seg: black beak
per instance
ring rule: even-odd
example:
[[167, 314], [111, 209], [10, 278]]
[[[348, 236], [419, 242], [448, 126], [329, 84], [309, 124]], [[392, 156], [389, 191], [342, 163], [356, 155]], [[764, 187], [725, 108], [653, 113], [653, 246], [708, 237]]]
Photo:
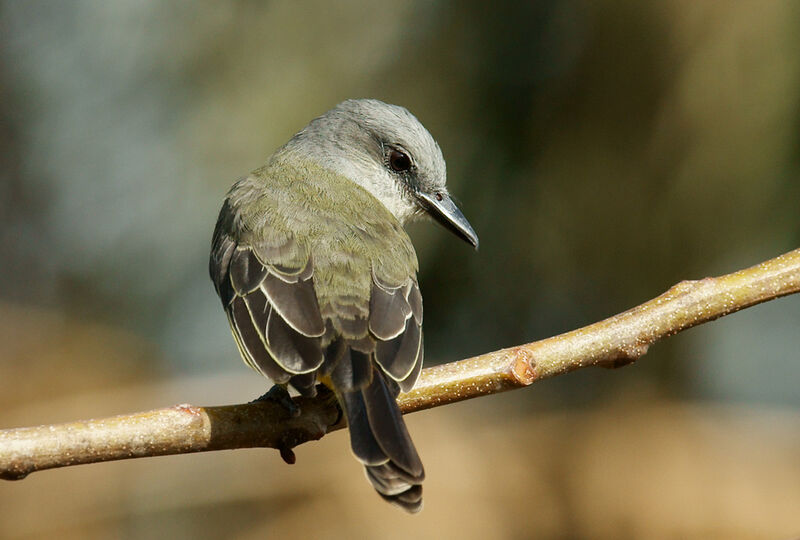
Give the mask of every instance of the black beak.
[[435, 219], [446, 228], [470, 244], [477, 250], [479, 243], [477, 235], [467, 220], [462, 213], [447, 194], [443, 193], [436, 193], [432, 195], [420, 192], [417, 195], [423, 208]]

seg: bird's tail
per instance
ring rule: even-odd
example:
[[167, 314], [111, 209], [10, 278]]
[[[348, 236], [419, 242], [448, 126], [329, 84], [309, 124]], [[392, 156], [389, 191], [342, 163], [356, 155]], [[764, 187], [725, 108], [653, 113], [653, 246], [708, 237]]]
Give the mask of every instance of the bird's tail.
[[[424, 479], [424, 469], [404, 422], [396, 400], [400, 388], [392, 381], [388, 381], [369, 355], [352, 350], [347, 359], [342, 359], [332, 375], [337, 387], [337, 391], [348, 422], [352, 449], [357, 458], [364, 464], [367, 477], [379, 494], [386, 500], [414, 514], [422, 508], [422, 483]], [[341, 380], [342, 371], [345, 371], [345, 381]]]

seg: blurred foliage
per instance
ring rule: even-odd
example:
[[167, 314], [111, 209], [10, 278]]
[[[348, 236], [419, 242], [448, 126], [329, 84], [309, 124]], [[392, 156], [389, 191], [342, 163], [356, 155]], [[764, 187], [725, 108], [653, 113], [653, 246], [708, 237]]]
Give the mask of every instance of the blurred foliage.
[[[214, 373], [242, 374], [254, 387], [229, 387], [226, 400], [248, 400], [262, 383], [243, 368], [205, 270], [211, 233], [224, 192], [237, 177], [260, 165], [274, 149], [314, 117], [347, 97], [374, 97], [409, 107], [439, 140], [449, 167], [449, 186], [482, 239], [478, 254], [429, 222], [411, 227], [422, 265], [420, 279], [426, 306], [426, 360], [448, 361], [570, 330], [638, 304], [678, 281], [736, 270], [798, 246], [800, 45], [798, 4], [787, 1], [719, 3], [683, 0], [649, 3], [626, 0], [505, 2], [341, 2], [332, 10], [328, 2], [197, 2], [0, 1], [0, 320], [5, 345], [0, 353], [2, 425], [60, 420], [69, 410], [94, 415], [124, 411], [96, 396], [98, 388]], [[633, 392], [643, 402], [663, 397], [744, 402], [753, 408], [800, 405], [796, 298], [787, 298], [694, 330], [657, 346], [639, 364], [614, 373], [587, 370], [446, 414], [499, 415], [551, 414], [560, 434], [571, 421], [564, 406], [594, 405], [621, 392]], [[585, 503], [565, 498], [544, 537], [655, 537], [657, 531], [606, 520], [603, 527], [564, 526], [566, 516]], [[197, 531], [166, 509], [137, 510], [138, 499], [120, 481], [120, 506], [103, 520], [129, 520], [128, 537], [146, 537], [136, 516], [162, 512], [164, 532], [188, 537]], [[576, 491], [581, 479], [566, 461], [563, 474], [530, 472], [520, 486], [541, 498]], [[234, 490], [226, 507], [236, 516], [265, 501]], [[154, 407], [204, 396], [167, 392], [158, 401], [130, 402], [133, 407]], [[64, 399], [71, 390], [74, 401], [97, 408], [56, 409], [41, 398]], [[673, 534], [726, 537], [730, 529], [705, 526]], [[62, 473], [78, 483], [83, 474], [102, 476], [112, 465]], [[303, 494], [299, 487], [295, 499], [281, 499], [300, 517]], [[438, 484], [430, 483], [427, 512], [434, 516]], [[731, 484], [749, 502], [755, 494], [744, 481]], [[483, 504], [467, 486], [462, 507]], [[290, 471], [313, 489], [302, 462]], [[712, 513], [719, 524], [740, 510]], [[0, 501], [20, 489], [2, 485]], [[150, 465], [141, 462], [124, 470], [146, 471]], [[527, 529], [507, 529], [508, 536], [524, 536]], [[778, 424], [797, 436], [796, 423]], [[444, 474], [427, 461], [430, 477]], [[425, 435], [415, 435], [425, 457]], [[610, 422], [600, 413], [595, 430]], [[767, 537], [792, 533], [778, 527]], [[347, 459], [344, 440], [335, 449]], [[188, 467], [186, 457], [169, 463]]]

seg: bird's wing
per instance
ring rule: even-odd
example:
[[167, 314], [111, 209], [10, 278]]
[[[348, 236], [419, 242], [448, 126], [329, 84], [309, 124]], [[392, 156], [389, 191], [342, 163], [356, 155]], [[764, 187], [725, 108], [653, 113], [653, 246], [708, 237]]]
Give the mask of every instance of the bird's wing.
[[386, 286], [377, 275], [373, 275], [372, 288], [370, 298], [369, 329], [372, 336], [376, 339], [375, 360], [390, 379], [397, 382], [403, 391], [411, 390], [421, 370], [423, 358], [422, 315], [422, 299], [416, 279], [410, 277], [404, 285], [393, 287]]
[[210, 262], [210, 274], [227, 313], [231, 328], [243, 359], [252, 367], [278, 383], [287, 383], [292, 377], [310, 373], [319, 368], [323, 361], [320, 339], [325, 330], [313, 284], [313, 264], [306, 247], [298, 243], [292, 234], [264, 226], [256, 242], [251, 238], [247, 241], [242, 240], [235, 229], [235, 215], [225, 202], [215, 231]]

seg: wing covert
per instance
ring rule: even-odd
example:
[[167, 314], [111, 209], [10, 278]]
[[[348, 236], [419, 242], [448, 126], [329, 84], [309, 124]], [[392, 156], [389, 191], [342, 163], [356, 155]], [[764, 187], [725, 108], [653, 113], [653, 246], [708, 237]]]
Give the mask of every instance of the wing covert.
[[[290, 233], [261, 234], [259, 239], [264, 241], [251, 246], [245, 241], [236, 242], [229, 227], [234, 225], [223, 207], [214, 237], [210, 267], [210, 273], [227, 312], [232, 331], [243, 358], [250, 365], [277, 383], [287, 383], [292, 376], [310, 373], [319, 368], [323, 360], [321, 338], [325, 330], [313, 283], [313, 266], [310, 256], [305, 255], [302, 266], [298, 267], [299, 255], [306, 254], [304, 249]], [[272, 257], [279, 263], [272, 264]]]
[[386, 285], [374, 275], [370, 301], [369, 330], [376, 342], [374, 356], [377, 363], [390, 379], [398, 383], [404, 391], [413, 387], [421, 368], [422, 356], [422, 301], [416, 281], [411, 276], [404, 285], [392, 287]]

